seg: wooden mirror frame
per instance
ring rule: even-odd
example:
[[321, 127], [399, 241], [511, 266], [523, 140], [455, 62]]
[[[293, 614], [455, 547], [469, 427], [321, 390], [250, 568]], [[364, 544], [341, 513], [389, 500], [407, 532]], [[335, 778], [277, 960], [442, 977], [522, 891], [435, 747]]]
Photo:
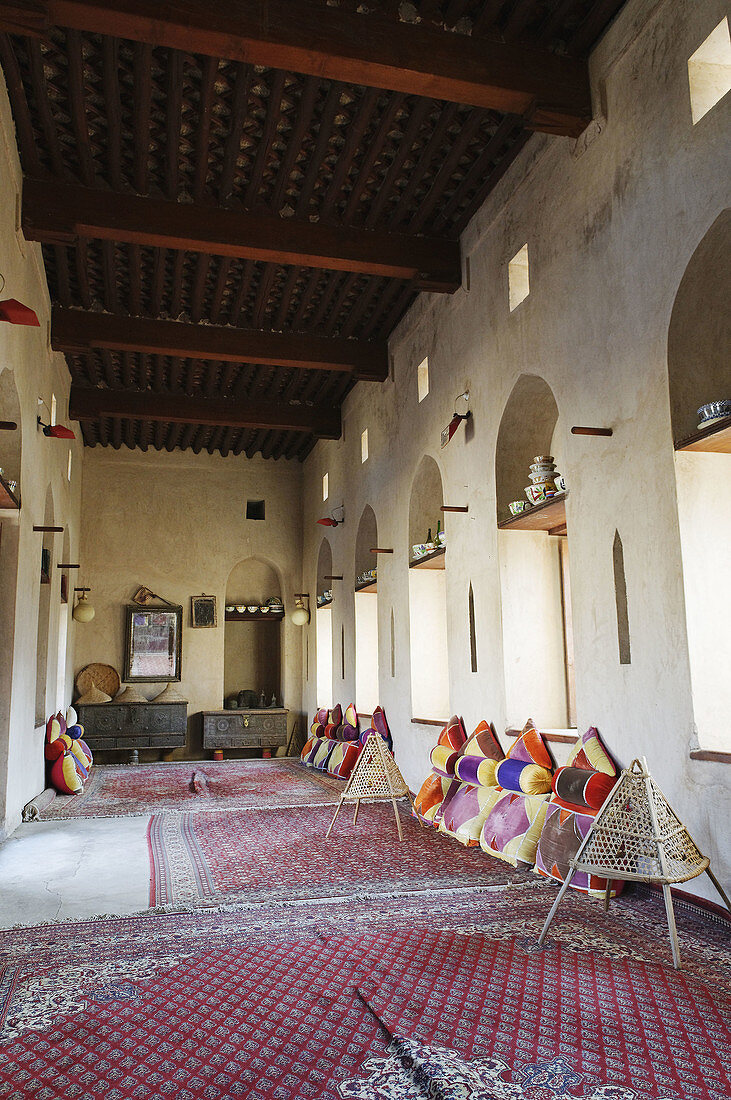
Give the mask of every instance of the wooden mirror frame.
[[[130, 603], [126, 608], [124, 666], [122, 679], [126, 682], [179, 682], [181, 678], [182, 626], [182, 606], [162, 607], [145, 607]], [[168, 671], [158, 671], [151, 662], [156, 659], [160, 662], [165, 651], [159, 645], [167, 629], [167, 644]], [[171, 626], [175, 629], [171, 637], [170, 630]], [[159, 622], [154, 621], [159, 616]], [[154, 674], [144, 674], [150, 671]]]

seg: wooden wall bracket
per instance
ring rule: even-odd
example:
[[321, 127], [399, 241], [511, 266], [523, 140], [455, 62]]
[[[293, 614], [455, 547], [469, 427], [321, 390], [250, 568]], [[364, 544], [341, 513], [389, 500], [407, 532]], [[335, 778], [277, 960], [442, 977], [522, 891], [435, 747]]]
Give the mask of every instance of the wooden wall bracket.
[[80, 569], [80, 564], [64, 563], [58, 563], [57, 568], [66, 570], [71, 569]]
[[460, 513], [468, 513], [468, 506], [448, 506], [442, 505], [439, 510], [443, 512]]
[[11, 421], [0, 421], [0, 430], [5, 430], [12, 431], [17, 430], [18, 427], [17, 422]]
[[343, 580], [343, 575], [323, 575], [323, 579], [328, 580]]
[[307, 598], [309, 599], [310, 594], [307, 592], [302, 592], [298, 593], [294, 593], [294, 597], [297, 598]]
[[572, 426], [571, 430], [571, 434], [578, 435], [596, 436], [611, 437], [613, 434], [613, 429], [610, 428], [600, 427]]
[[74, 587], [73, 591], [76, 592], [86, 592], [91, 591], [91, 587]]
[[51, 532], [62, 533], [64, 530], [64, 528], [60, 526], [55, 526], [33, 525], [33, 532]]
[[370, 548], [370, 553], [375, 554], [393, 554], [394, 550], [391, 548], [381, 548], [378, 547], [374, 548]]

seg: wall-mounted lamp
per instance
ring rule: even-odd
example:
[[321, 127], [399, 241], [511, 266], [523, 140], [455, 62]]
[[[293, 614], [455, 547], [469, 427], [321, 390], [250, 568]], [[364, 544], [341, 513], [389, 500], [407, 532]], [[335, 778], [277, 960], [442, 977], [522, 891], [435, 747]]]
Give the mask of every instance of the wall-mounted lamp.
[[469, 418], [471, 415], [469, 408], [469, 400], [470, 396], [469, 391], [466, 391], [459, 395], [455, 400], [453, 417], [447, 426], [442, 430], [441, 437], [441, 448], [443, 449], [450, 441], [455, 433], [461, 422]]
[[[53, 438], [76, 439], [75, 433], [69, 428], [62, 425], [49, 423], [45, 424], [40, 415], [37, 415], [37, 426], [42, 429], [44, 436]], [[45, 401], [41, 398], [38, 398], [38, 405], [48, 408]]]
[[[344, 523], [344, 506], [340, 506], [334, 510], [330, 517], [321, 518], [316, 521], [323, 526], [336, 527]], [[339, 512], [339, 516], [335, 514]]]
[[[291, 620], [294, 626], [305, 626], [310, 622], [309, 599], [309, 593], [295, 593], [295, 607], [291, 615]], [[307, 605], [305, 603], [306, 599]]]
[[75, 621], [82, 623], [87, 623], [93, 620], [95, 616], [95, 609], [88, 600], [87, 593], [91, 590], [87, 587], [74, 588], [74, 593], [80, 593], [77, 602], [72, 611], [72, 616]]
[[[40, 327], [40, 322], [35, 312], [29, 307], [13, 298], [0, 300], [0, 320], [8, 323], [35, 327]], [[0, 272], [0, 294], [5, 286], [5, 281], [4, 277]]]

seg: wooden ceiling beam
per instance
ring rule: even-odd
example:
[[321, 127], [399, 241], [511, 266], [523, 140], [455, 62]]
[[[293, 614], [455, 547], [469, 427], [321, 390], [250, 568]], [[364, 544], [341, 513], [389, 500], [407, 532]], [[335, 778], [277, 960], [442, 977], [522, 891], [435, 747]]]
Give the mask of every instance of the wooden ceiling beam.
[[435, 292], [453, 293], [461, 284], [461, 264], [459, 242], [350, 228], [340, 228], [269, 215], [254, 214], [194, 204], [186, 204], [27, 178], [23, 184], [22, 227], [26, 239], [50, 243], [73, 243], [82, 237], [273, 263], [359, 273], [409, 280], [418, 288]]
[[72, 354], [83, 354], [93, 348], [173, 356], [210, 361], [246, 362], [307, 370], [347, 372], [357, 380], [383, 381], [389, 372], [386, 341], [368, 342], [301, 334], [246, 330], [229, 327], [115, 315], [54, 307], [52, 312], [51, 343], [54, 350]]
[[73, 385], [70, 392], [69, 419], [81, 421], [96, 421], [103, 418], [242, 429], [309, 433], [317, 438], [339, 439], [341, 434], [341, 413], [337, 406], [301, 406], [267, 402], [237, 401], [230, 399], [214, 399], [169, 393], [163, 394], [146, 391], [126, 391], [81, 387]]
[[97, 0], [18, 0], [0, 3], [0, 25], [16, 31], [26, 8], [29, 33], [41, 33], [42, 12], [49, 24], [170, 47], [174, 49], [357, 84], [523, 115], [530, 129], [577, 137], [592, 117], [587, 63], [541, 50], [487, 38], [445, 32], [423, 25], [397, 23], [372, 14], [360, 14], [297, 0], [232, 0], [218, 7], [205, 0], [152, 4], [147, 0], [119, 0], [112, 6]]

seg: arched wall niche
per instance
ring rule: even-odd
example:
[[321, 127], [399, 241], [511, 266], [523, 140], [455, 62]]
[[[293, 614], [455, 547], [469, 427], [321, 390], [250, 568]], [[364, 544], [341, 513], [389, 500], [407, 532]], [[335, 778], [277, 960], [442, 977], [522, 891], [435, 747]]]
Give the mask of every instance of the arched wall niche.
[[[316, 632], [317, 675], [317, 706], [330, 708], [334, 705], [333, 694], [333, 636], [332, 607], [329, 602], [326, 606], [316, 606], [315, 614]], [[328, 538], [323, 538], [318, 552], [317, 575], [317, 595], [320, 596], [326, 591], [332, 590], [333, 581], [324, 579], [333, 573], [332, 560], [332, 551]]]
[[553, 392], [547, 382], [539, 375], [523, 374], [517, 380], [504, 409], [497, 437], [495, 464], [497, 507], [499, 519], [505, 518], [510, 500], [525, 500], [525, 487], [529, 481], [529, 466], [537, 455], [551, 454], [559, 412]]
[[[447, 721], [450, 712], [445, 555], [430, 562], [428, 569], [414, 564], [409, 569], [409, 603], [412, 718]], [[429, 527], [435, 536], [438, 521], [442, 518], [443, 491], [441, 474], [435, 459], [424, 455], [418, 467], [412, 483], [409, 508], [409, 541], [411, 545], [425, 543]]]
[[731, 349], [731, 266], [727, 263], [731, 244], [731, 209], [725, 209], [708, 230], [688, 262], [674, 301], [668, 333], [668, 372], [673, 438], [677, 440], [693, 433], [698, 425], [697, 409], [708, 402], [730, 398], [729, 357]]
[[[0, 828], [5, 820], [10, 727], [10, 708], [14, 651], [15, 617], [18, 581], [19, 541], [20, 527], [15, 520], [0, 521], [0, 635], [5, 641], [0, 647]], [[20, 480], [22, 449], [22, 425], [20, 404], [13, 371], [0, 368], [0, 406], [2, 418], [18, 423], [17, 431], [0, 431], [0, 464], [7, 480]]]
[[[56, 683], [56, 711], [65, 710], [67, 700], [71, 697], [66, 692], [68, 653], [69, 625], [70, 617], [69, 604], [73, 596], [73, 588], [80, 583], [76, 575], [78, 571], [60, 571], [60, 575], [58, 607], [58, 633]], [[70, 540], [68, 528], [66, 528], [63, 537], [63, 544], [61, 554], [61, 563], [70, 563]]]
[[444, 514], [440, 510], [444, 502], [442, 480], [438, 464], [431, 456], [425, 455], [421, 459], [412, 484], [409, 509], [409, 546], [425, 543], [429, 528], [435, 536], [439, 520], [444, 530]]
[[[244, 690], [253, 691], [258, 699], [263, 691], [267, 706], [274, 694], [282, 702], [282, 641], [281, 620], [270, 620], [265, 615], [258, 621], [226, 620], [224, 638], [224, 698]], [[225, 604], [230, 605], [261, 605], [270, 597], [282, 597], [282, 586], [279, 572], [274, 564], [263, 558], [253, 556], [236, 563], [227, 578]]]
[[[39, 587], [36, 662], [35, 722], [36, 727], [43, 725], [47, 717], [49, 694], [49, 645], [52, 634], [51, 614], [53, 583], [56, 564], [53, 553], [54, 543], [54, 534], [50, 531], [44, 531], [42, 541], [42, 551], [38, 565], [40, 582]], [[52, 527], [55, 522], [55, 509], [52, 489], [49, 484], [46, 494], [43, 523], [43, 527]]]
[[[371, 586], [355, 593], [355, 701], [359, 713], [372, 714], [379, 701], [379, 644], [378, 621], [378, 591]], [[355, 557], [355, 574], [357, 587], [359, 576], [376, 567], [378, 558], [369, 551], [378, 544], [378, 532], [375, 512], [367, 504], [362, 511], [356, 538]]]

